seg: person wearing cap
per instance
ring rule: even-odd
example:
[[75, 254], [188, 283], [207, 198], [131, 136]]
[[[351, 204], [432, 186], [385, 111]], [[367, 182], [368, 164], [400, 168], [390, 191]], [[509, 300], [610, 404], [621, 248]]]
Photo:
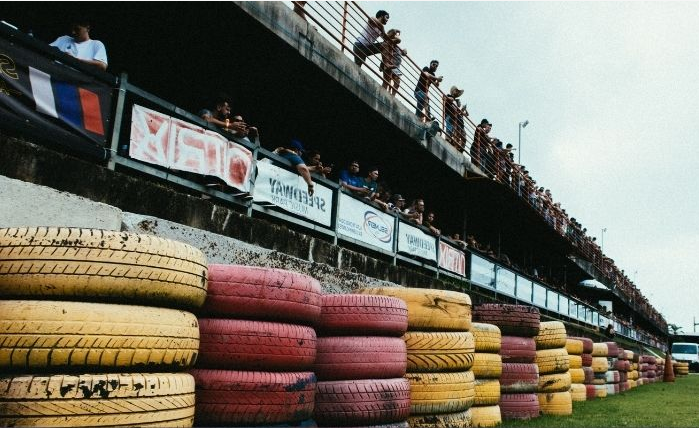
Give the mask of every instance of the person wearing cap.
[[400, 30], [392, 29], [387, 32], [387, 39], [381, 44], [382, 62], [379, 70], [383, 72], [383, 80], [382, 87], [387, 90], [394, 97], [399, 89], [402, 73], [400, 69], [403, 55], [407, 55], [407, 50], [402, 49], [398, 46], [401, 41], [400, 34]]
[[484, 118], [476, 128], [473, 140], [470, 150], [471, 161], [473, 165], [479, 168], [484, 168], [484, 156], [486, 148], [490, 145], [491, 141], [488, 135], [493, 125], [488, 120]]
[[370, 190], [364, 186], [364, 182], [363, 178], [359, 176], [359, 161], [354, 160], [349, 163], [348, 169], [342, 170], [340, 176], [339, 183], [343, 189], [350, 191], [352, 194], [363, 197], [370, 195]]
[[405, 200], [402, 196], [401, 194], [394, 194], [391, 199], [391, 200], [388, 204], [388, 206], [389, 210], [395, 212], [399, 214], [402, 214], [405, 207]]
[[314, 185], [310, 175], [309, 169], [306, 165], [301, 156], [304, 154], [304, 146], [298, 139], [291, 139], [290, 147], [278, 148], [273, 151], [280, 156], [288, 160], [296, 169], [299, 174], [303, 178], [307, 185], [307, 190], [310, 197], [314, 194]]
[[462, 108], [459, 98], [465, 91], [453, 85], [448, 94], [444, 98], [444, 106], [447, 141], [460, 151], [464, 151], [465, 138], [464, 129], [464, 117], [469, 115], [464, 105]]
[[107, 70], [108, 61], [105, 45], [101, 41], [91, 39], [90, 36], [91, 25], [83, 20], [72, 25], [71, 36], [66, 35], [59, 37], [49, 45], [57, 48], [61, 51], [85, 63], [96, 67], [103, 71]]

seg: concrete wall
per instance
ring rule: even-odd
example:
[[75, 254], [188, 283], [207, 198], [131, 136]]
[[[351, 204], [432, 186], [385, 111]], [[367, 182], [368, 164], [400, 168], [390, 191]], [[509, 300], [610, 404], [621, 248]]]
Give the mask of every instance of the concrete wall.
[[483, 175], [481, 171], [472, 165], [469, 158], [460, 153], [440, 137], [425, 138], [425, 125], [419, 121], [413, 110], [407, 108], [384, 90], [335, 45], [331, 43], [313, 27], [313, 23], [302, 19], [281, 2], [252, 2], [234, 2], [243, 10], [295, 49], [305, 58], [320, 68], [348, 90], [408, 135], [432, 154], [461, 175], [466, 177], [467, 173]]

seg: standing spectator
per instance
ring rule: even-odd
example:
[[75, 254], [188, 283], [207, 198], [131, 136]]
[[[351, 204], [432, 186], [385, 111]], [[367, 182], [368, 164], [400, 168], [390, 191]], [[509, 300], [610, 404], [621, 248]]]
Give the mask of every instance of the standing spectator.
[[487, 145], [488, 147], [491, 141], [488, 134], [492, 128], [492, 124], [486, 119], [482, 119], [480, 123], [476, 128], [472, 144], [470, 150], [471, 161], [473, 165], [479, 168], [484, 168], [484, 156]]
[[443, 80], [443, 76], [436, 77], [435, 74], [440, 62], [436, 60], [431, 60], [429, 67], [423, 67], [423, 68], [416, 86], [414, 93], [417, 102], [416, 107], [416, 115], [424, 121], [427, 119], [434, 120], [430, 114], [429, 98], [428, 94], [429, 88], [433, 83], [436, 87]]
[[374, 55], [380, 53], [381, 43], [377, 42], [378, 37], [387, 38], [383, 28], [387, 23], [389, 19], [389, 13], [384, 10], [380, 10], [376, 13], [375, 18], [369, 18], [366, 26], [356, 40], [353, 47], [354, 59], [355, 64], [361, 67], [368, 56]]
[[447, 139], [454, 147], [463, 152], [465, 140], [464, 131], [464, 116], [468, 116], [468, 112], [461, 105], [459, 98], [465, 91], [454, 86], [452, 86], [448, 94], [444, 98], [444, 105], [445, 119]]
[[399, 214], [402, 214], [403, 210], [405, 207], [405, 200], [402, 196], [401, 194], [394, 194], [391, 198], [391, 202], [389, 202], [388, 206], [389, 210], [390, 210]]
[[305, 162], [310, 172], [321, 176], [325, 178], [332, 172], [332, 167], [335, 165], [324, 166], [321, 161], [321, 155], [319, 151], [315, 150], [308, 150], [306, 157]]
[[230, 132], [236, 137], [247, 140], [249, 142], [253, 142], [258, 143], [259, 133], [257, 127], [248, 126], [241, 115], [235, 115], [231, 117], [232, 130], [231, 128]]
[[412, 222], [421, 225], [423, 224], [423, 216], [425, 205], [423, 199], [415, 199], [409, 208], [405, 209], [404, 212], [405, 215], [411, 223]]
[[369, 189], [364, 187], [364, 180], [358, 175], [359, 171], [359, 164], [357, 160], [350, 162], [348, 169], [341, 171], [339, 182], [342, 188], [346, 189], [356, 196], [369, 196]]
[[275, 153], [288, 160], [289, 160], [307, 184], [308, 194], [311, 197], [314, 193], [314, 185], [311, 178], [309, 169], [308, 168], [301, 157], [303, 155], [304, 149], [303, 144], [297, 140], [292, 140], [289, 147], [275, 149]]
[[400, 34], [400, 30], [392, 29], [387, 32], [387, 39], [382, 43], [381, 50], [382, 56], [381, 71], [383, 71], [383, 82], [382, 87], [387, 90], [394, 97], [399, 89], [402, 73], [400, 67], [402, 63], [402, 59], [403, 55], [407, 55], [407, 50], [402, 49], [398, 46], [401, 41]]
[[374, 200], [378, 195], [378, 184], [377, 180], [379, 176], [378, 168], [372, 166], [367, 172], [367, 176], [363, 180], [363, 187], [368, 190], [367, 198]]
[[425, 219], [423, 221], [423, 226], [427, 227], [433, 235], [439, 236], [442, 232], [434, 226], [435, 216], [436, 215], [432, 212], [428, 212]]
[[213, 102], [214, 107], [212, 110], [204, 109], [199, 112], [199, 116], [206, 121], [215, 125], [227, 132], [231, 132], [235, 135], [245, 133], [246, 136], [248, 131], [244, 123], [232, 121], [230, 117], [231, 110], [229, 98], [226, 94], [220, 94]]
[[72, 26], [71, 36], [68, 35], [59, 37], [49, 45], [57, 48], [61, 51], [87, 64], [93, 65], [103, 71], [107, 69], [108, 63], [106, 49], [104, 45], [101, 41], [91, 39], [89, 34], [91, 29], [90, 23], [84, 21], [80, 21]]

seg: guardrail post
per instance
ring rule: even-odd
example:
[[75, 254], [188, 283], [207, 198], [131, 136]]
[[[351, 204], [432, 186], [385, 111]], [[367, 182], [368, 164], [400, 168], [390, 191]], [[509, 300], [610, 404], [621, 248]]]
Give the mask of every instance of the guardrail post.
[[341, 31], [341, 50], [344, 54], [345, 49], [346, 33], [346, 25], [348, 10], [348, 3], [346, 0], [343, 4], [342, 28]]
[[115, 158], [117, 155], [118, 146], [120, 138], [120, 133], [121, 129], [126, 95], [126, 86], [128, 77], [126, 73], [121, 73], [119, 80], [119, 86], [117, 90], [117, 102], [114, 116], [111, 140], [110, 145], [110, 156], [107, 165], [107, 169], [114, 170], [116, 165]]

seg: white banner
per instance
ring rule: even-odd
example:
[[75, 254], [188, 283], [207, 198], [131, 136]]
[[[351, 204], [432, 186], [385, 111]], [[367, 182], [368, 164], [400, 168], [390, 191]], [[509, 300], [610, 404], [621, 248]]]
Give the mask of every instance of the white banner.
[[404, 222], [400, 222], [399, 226], [398, 251], [414, 255], [429, 260], [437, 261], [436, 252], [436, 238], [425, 233], [421, 230]]
[[201, 127], [134, 104], [132, 111], [132, 118], [129, 153], [131, 158], [177, 170], [218, 177], [230, 186], [246, 192], [250, 190], [249, 178], [252, 167], [252, 153], [244, 147], [228, 140], [219, 134]]
[[269, 202], [289, 212], [327, 226], [331, 226], [332, 198], [332, 190], [314, 181], [314, 196], [308, 196], [307, 185], [300, 175], [276, 166], [266, 161], [257, 161], [257, 176], [253, 193], [253, 201], [258, 202]]
[[465, 276], [465, 268], [466, 260], [464, 252], [459, 250], [440, 240], [440, 246], [439, 267], [456, 273]]
[[343, 235], [382, 249], [393, 252], [393, 244], [394, 226], [395, 218], [370, 205], [361, 202], [347, 195], [340, 192], [339, 197], [339, 208], [337, 218], [337, 232]]

